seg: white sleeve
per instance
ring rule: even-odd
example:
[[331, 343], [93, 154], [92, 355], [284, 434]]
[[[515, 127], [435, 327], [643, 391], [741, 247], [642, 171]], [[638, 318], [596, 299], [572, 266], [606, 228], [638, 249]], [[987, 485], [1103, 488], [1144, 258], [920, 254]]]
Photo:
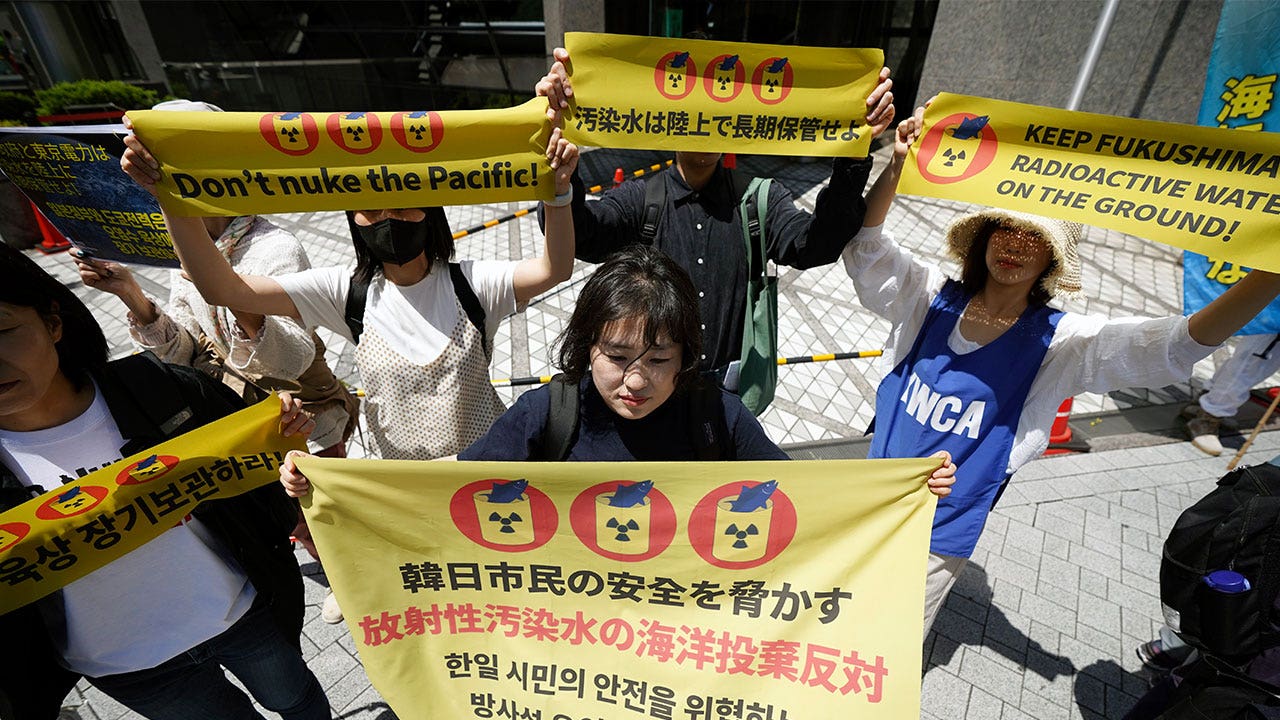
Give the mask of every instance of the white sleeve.
[[921, 322], [931, 300], [943, 288], [946, 278], [938, 267], [920, 262], [907, 250], [898, 245], [891, 234], [882, 232], [883, 226], [863, 227], [846, 246], [842, 253], [842, 260], [862, 306], [896, 325], [901, 325], [918, 315]]
[[289, 296], [298, 310], [303, 326], [308, 330], [318, 327], [327, 328], [349, 341], [353, 340], [345, 321], [346, 300], [350, 288], [351, 270], [347, 268], [332, 267], [313, 269], [279, 276], [275, 279]]
[[494, 261], [462, 260], [458, 263], [485, 313], [486, 335], [490, 340], [495, 336], [501, 321], [508, 316], [525, 309], [516, 305], [514, 285], [514, 273], [519, 261]]
[[1187, 380], [1195, 363], [1212, 353], [1215, 348], [1199, 344], [1189, 335], [1187, 318], [1181, 316], [1109, 319], [1099, 316], [1066, 313], [1060, 321], [1037, 379], [1050, 380], [1040, 391], [1049, 392], [1056, 402], [1083, 392], [1102, 393], [1129, 387], [1159, 387]]

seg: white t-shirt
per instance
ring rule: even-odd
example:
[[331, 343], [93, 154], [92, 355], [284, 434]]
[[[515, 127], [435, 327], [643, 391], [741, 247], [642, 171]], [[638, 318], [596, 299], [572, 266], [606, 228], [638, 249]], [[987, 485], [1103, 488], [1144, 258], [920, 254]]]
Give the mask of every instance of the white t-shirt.
[[[1197, 342], [1189, 336], [1187, 318], [1180, 316], [1156, 318], [1116, 318], [1066, 312], [1061, 318], [1022, 409], [1007, 469], [1010, 474], [1040, 455], [1048, 446], [1050, 429], [1062, 400], [1084, 392], [1103, 393], [1126, 387], [1160, 387], [1187, 379], [1195, 363], [1215, 350]], [[883, 378], [910, 353], [932, 301], [948, 280], [939, 267], [919, 261], [879, 226], [862, 228], [843, 251], [842, 258], [862, 306], [892, 323], [879, 366]], [[982, 346], [962, 336], [957, 322], [947, 341], [952, 351], [963, 355]]]
[[[220, 554], [220, 544], [199, 521], [189, 516], [156, 539], [62, 588], [66, 619], [66, 643], [59, 649], [69, 668], [90, 678], [151, 668], [225, 631], [245, 614], [254, 601], [255, 589], [237, 565]], [[29, 432], [0, 431], [0, 458], [25, 486], [39, 486], [48, 491], [119, 459], [124, 440], [97, 387], [91, 407], [74, 420], [53, 428]]]
[[[446, 263], [433, 263], [431, 270], [421, 281], [409, 286], [399, 286], [389, 282], [380, 274], [370, 283], [364, 317], [365, 327], [373, 330], [397, 352], [415, 364], [426, 365], [435, 360], [448, 345], [457, 319], [456, 296]], [[345, 321], [345, 307], [351, 279], [350, 268], [333, 267], [308, 270], [275, 278], [298, 308], [303, 323], [307, 328], [324, 327], [351, 341], [352, 337]], [[521, 309], [516, 306], [513, 279], [517, 261], [480, 261], [462, 260], [459, 265], [485, 312], [487, 340], [494, 337], [502, 319]]]

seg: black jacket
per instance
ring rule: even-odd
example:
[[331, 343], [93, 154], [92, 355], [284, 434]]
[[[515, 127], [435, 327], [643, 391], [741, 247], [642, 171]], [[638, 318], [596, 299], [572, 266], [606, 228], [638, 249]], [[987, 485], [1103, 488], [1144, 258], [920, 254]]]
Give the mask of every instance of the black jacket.
[[[120, 453], [126, 457], [223, 417], [243, 407], [243, 402], [227, 387], [190, 368], [163, 364], [148, 353], [112, 362], [94, 377], [126, 443]], [[258, 603], [268, 603], [274, 619], [285, 637], [298, 644], [304, 615], [302, 578], [288, 538], [297, 520], [296, 507], [276, 482], [238, 496], [205, 502], [193, 512], [231, 551], [258, 591]], [[61, 594], [56, 594], [0, 617], [0, 642], [7, 650], [0, 655], [0, 696], [7, 694], [17, 720], [56, 719], [62, 701], [80, 677], [61, 666], [44, 616], [61, 611]], [[0, 512], [31, 499], [31, 490], [22, 486], [12, 471], [0, 463]]]

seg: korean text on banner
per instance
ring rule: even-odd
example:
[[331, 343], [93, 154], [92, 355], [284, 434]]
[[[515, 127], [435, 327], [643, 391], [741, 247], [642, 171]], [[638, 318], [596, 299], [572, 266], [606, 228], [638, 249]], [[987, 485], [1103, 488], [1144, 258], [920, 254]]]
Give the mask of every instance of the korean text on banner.
[[1248, 133], [1063, 110], [961, 95], [941, 94], [926, 112], [924, 130], [909, 154], [898, 190], [904, 193], [979, 203], [1104, 227], [1250, 266], [1280, 272], [1280, 248], [1273, 241], [1280, 229], [1280, 137], [1265, 133]]
[[566, 122], [566, 136], [575, 143], [605, 147], [785, 155], [862, 157], [867, 154], [872, 137], [866, 124], [866, 99], [876, 87], [884, 56], [879, 49], [835, 49], [574, 32], [565, 33], [574, 95]]
[[[1233, 129], [1245, 132], [1277, 132], [1280, 128], [1280, 108], [1276, 107], [1275, 91], [1280, 70], [1280, 44], [1274, 40], [1280, 33], [1280, 5], [1242, 0], [1226, 0], [1223, 4], [1209, 66], [1198, 121], [1200, 125]], [[1192, 314], [1205, 306], [1246, 274], [1249, 269], [1220, 257], [1184, 252], [1183, 314]], [[1269, 305], [1236, 334], [1244, 335], [1280, 332], [1280, 299]]]
[[[284, 438], [278, 431], [280, 401], [274, 397], [65, 484], [0, 514], [0, 615], [33, 602], [104, 566], [166, 532], [205, 500], [233, 496], [278, 480], [278, 466], [287, 450], [303, 448], [301, 438]], [[52, 478], [41, 487], [57, 486], [58, 479]]]
[[79, 127], [0, 128], [0, 168], [39, 209], [50, 222], [79, 248], [98, 258], [122, 262], [177, 268], [179, 264], [171, 244], [163, 217], [155, 200], [121, 171], [119, 163], [124, 147], [121, 138], [125, 131], [122, 126], [83, 126]]
[[401, 718], [489, 717], [501, 706], [510, 717], [703, 717], [718, 717], [716, 707], [780, 720], [807, 717], [905, 718], [919, 715], [923, 595], [929, 533], [936, 502], [923, 483], [936, 459], [711, 463], [506, 463], [337, 460], [304, 456], [298, 463], [313, 485], [303, 509], [370, 680]]
[[140, 111], [127, 113], [138, 136], [161, 163], [160, 202], [167, 210], [183, 215], [223, 215], [455, 205], [546, 199], [554, 197], [554, 179], [544, 151], [551, 131], [545, 117], [545, 99], [535, 99], [514, 108], [466, 111], [221, 113]]

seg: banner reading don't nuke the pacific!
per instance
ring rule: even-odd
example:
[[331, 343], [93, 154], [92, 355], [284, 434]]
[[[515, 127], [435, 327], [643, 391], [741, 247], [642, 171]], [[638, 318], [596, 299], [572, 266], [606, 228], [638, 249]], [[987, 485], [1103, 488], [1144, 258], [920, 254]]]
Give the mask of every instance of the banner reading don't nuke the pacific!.
[[915, 718], [919, 712], [924, 575], [935, 500], [923, 483], [937, 460], [668, 463], [499, 463], [338, 460], [305, 456], [297, 462], [313, 486], [302, 506], [368, 676], [400, 719], [498, 717], [579, 720], [583, 718]]
[[554, 196], [554, 179], [544, 153], [551, 129], [545, 119], [545, 99], [537, 98], [517, 107], [493, 110], [374, 112], [192, 112], [136, 111], [128, 114], [137, 135], [161, 162], [160, 202], [167, 210], [183, 215], [223, 215], [455, 205], [546, 199]]
[[1280, 228], [1280, 135], [1131, 119], [944, 93], [926, 111], [923, 132], [910, 150], [899, 186], [900, 192], [990, 205], [1108, 228], [1256, 268], [1280, 272], [1280, 245], [1274, 243]]
[[822, 48], [572, 32], [566, 34], [566, 48], [571, 55], [568, 70], [574, 94], [564, 132], [572, 142], [602, 147], [811, 156], [866, 156], [872, 137], [866, 124], [866, 99], [876, 87], [884, 56], [879, 49]]

